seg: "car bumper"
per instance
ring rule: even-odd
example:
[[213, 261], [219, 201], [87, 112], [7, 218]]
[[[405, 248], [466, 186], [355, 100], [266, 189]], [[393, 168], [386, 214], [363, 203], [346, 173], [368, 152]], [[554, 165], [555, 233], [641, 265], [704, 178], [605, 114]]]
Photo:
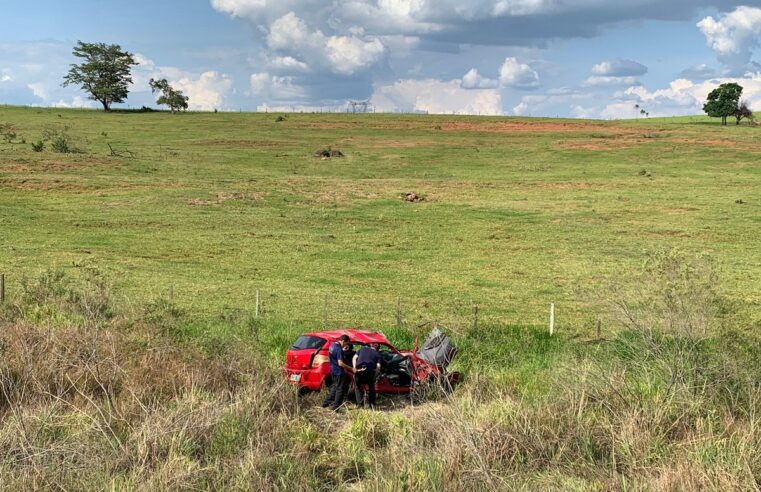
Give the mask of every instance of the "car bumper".
[[284, 371], [284, 375], [287, 381], [291, 384], [305, 388], [314, 391], [319, 391], [323, 384], [325, 377], [322, 373], [312, 370], [299, 370], [286, 368]]

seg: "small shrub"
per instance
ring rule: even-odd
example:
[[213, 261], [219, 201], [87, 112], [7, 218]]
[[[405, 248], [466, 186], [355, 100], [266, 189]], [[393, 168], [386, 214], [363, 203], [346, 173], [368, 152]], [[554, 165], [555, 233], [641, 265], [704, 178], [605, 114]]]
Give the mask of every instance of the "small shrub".
[[6, 143], [11, 143], [18, 137], [17, 133], [12, 124], [8, 123], [0, 123], [0, 135], [4, 139]]
[[278, 122], [283, 122], [287, 120], [287, 115], [279, 115], [276, 119], [275, 121]]
[[62, 153], [70, 153], [71, 149], [66, 138], [61, 136], [54, 139], [51, 143], [51, 147], [55, 152]]
[[50, 146], [52, 150], [58, 153], [77, 153], [81, 152], [77, 144], [77, 139], [70, 134], [68, 126], [61, 128], [47, 128], [43, 130], [42, 140], [46, 142], [50, 142]]
[[33, 151], [36, 152], [43, 152], [44, 150], [45, 145], [43, 141], [41, 140], [37, 142], [32, 142], [31, 146]]

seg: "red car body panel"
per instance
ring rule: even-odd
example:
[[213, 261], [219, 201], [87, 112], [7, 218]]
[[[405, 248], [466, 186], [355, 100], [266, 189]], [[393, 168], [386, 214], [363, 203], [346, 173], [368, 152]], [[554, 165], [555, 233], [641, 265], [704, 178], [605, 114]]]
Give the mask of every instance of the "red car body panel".
[[416, 356], [413, 351], [396, 349], [382, 333], [349, 329], [307, 333], [302, 336], [326, 341], [318, 347], [304, 348], [305, 349], [292, 348], [287, 353], [284, 374], [290, 383], [310, 391], [319, 391], [329, 381], [330, 367], [328, 356], [328, 350], [331, 344], [335, 343], [342, 334], [348, 336], [352, 344], [365, 344], [376, 343], [389, 351], [410, 359], [412, 370], [410, 385], [393, 384], [389, 378], [381, 375], [376, 384], [376, 392], [386, 394], [400, 394], [409, 393], [416, 382], [423, 381], [431, 377], [447, 375], [450, 383], [455, 383], [459, 375], [455, 373], [447, 373], [445, 369], [423, 360]]

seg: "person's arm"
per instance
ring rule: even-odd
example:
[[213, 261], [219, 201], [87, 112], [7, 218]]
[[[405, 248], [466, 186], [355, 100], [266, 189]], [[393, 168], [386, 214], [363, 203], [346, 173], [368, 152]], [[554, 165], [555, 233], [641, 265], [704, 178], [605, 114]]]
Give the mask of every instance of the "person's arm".
[[352, 361], [353, 367], [356, 371], [357, 366], [358, 354], [355, 354]]
[[353, 373], [361, 372], [365, 369], [360, 369], [358, 370], [351, 366], [347, 364], [341, 359], [339, 359], [338, 363], [339, 367], [341, 367], [350, 371]]

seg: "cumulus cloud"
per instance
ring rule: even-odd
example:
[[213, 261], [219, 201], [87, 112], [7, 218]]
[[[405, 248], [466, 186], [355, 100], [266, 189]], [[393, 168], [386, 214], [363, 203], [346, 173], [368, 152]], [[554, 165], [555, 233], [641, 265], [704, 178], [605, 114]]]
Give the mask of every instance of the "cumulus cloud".
[[520, 62], [515, 57], [507, 57], [501, 67], [499, 81], [502, 86], [508, 87], [521, 90], [532, 90], [537, 89], [540, 85], [538, 73], [528, 65]]
[[729, 82], [737, 82], [744, 88], [743, 99], [749, 101], [751, 107], [756, 108], [761, 107], [761, 73], [755, 73], [739, 79], [731, 78], [716, 79], [697, 83], [686, 79], [677, 79], [671, 82], [668, 87], [652, 90], [642, 86], [628, 88], [622, 93], [619, 101], [612, 102], [601, 110], [600, 116], [604, 118], [631, 118], [637, 116], [633, 111], [635, 105], [638, 104], [649, 112], [651, 116], [663, 116], [701, 114], [703, 105], [709, 92], [719, 84]]
[[731, 12], [723, 14], [717, 18], [710, 16], [704, 18], [696, 25], [704, 35], [709, 46], [717, 55], [720, 61], [731, 68], [744, 68], [750, 63], [753, 50], [757, 47], [761, 36], [761, 8], [741, 6]]
[[463, 89], [460, 80], [444, 81], [429, 79], [418, 80], [412, 79], [398, 81], [390, 85], [381, 85], [376, 88], [371, 98], [371, 102], [379, 112], [424, 112], [432, 114], [454, 114], [458, 113], [490, 115], [498, 115], [502, 113], [502, 103], [499, 91], [492, 89], [471, 90]]
[[497, 80], [485, 78], [480, 75], [477, 69], [473, 68], [466, 73], [461, 82], [461, 87], [464, 89], [491, 89], [496, 88], [500, 85]]
[[252, 92], [254, 95], [266, 100], [280, 100], [291, 101], [305, 98], [307, 94], [305, 90], [294, 82], [294, 78], [289, 76], [279, 76], [270, 74], [266, 72], [252, 74], [250, 78], [250, 84]]
[[[588, 92], [566, 87], [562, 87], [550, 90], [543, 94], [533, 94], [522, 97], [519, 103], [512, 108], [512, 114], [519, 116], [544, 115], [558, 115], [552, 111], [558, 111], [558, 109], [567, 107], [574, 108], [580, 108], [585, 104], [596, 97], [596, 95]], [[591, 113], [582, 117], [591, 117]]]
[[141, 54], [136, 54], [135, 59], [140, 63], [133, 71], [133, 85], [132, 90], [137, 93], [151, 92], [148, 83], [151, 78], [166, 78], [169, 83], [185, 93], [189, 98], [189, 110], [209, 111], [216, 109], [230, 109], [228, 99], [233, 90], [233, 81], [228, 75], [217, 71], [207, 71], [200, 73], [189, 72], [175, 67], [158, 65], [152, 60]]
[[695, 80], [705, 80], [720, 77], [720, 73], [715, 69], [705, 64], [697, 64], [699, 65], [694, 65], [685, 69], [680, 72], [679, 77], [684, 79]]
[[594, 76], [605, 77], [616, 77], [639, 76], [646, 74], [648, 72], [648, 68], [644, 65], [636, 61], [623, 59], [618, 59], [614, 60], [601, 62], [593, 66], [592, 73]]
[[269, 61], [269, 66], [274, 70], [281, 72], [309, 72], [309, 66], [304, 62], [296, 59], [290, 56], [277, 56]]
[[266, 41], [269, 48], [277, 53], [286, 53], [285, 59], [296, 60], [292, 55], [310, 60], [313, 64], [327, 71], [342, 75], [351, 75], [356, 72], [364, 70], [372, 66], [381, 59], [385, 52], [385, 46], [378, 38], [366, 37], [361, 30], [353, 29], [349, 35], [337, 35], [327, 36], [320, 29], [311, 30], [307, 24], [293, 12], [288, 12], [270, 25]]

